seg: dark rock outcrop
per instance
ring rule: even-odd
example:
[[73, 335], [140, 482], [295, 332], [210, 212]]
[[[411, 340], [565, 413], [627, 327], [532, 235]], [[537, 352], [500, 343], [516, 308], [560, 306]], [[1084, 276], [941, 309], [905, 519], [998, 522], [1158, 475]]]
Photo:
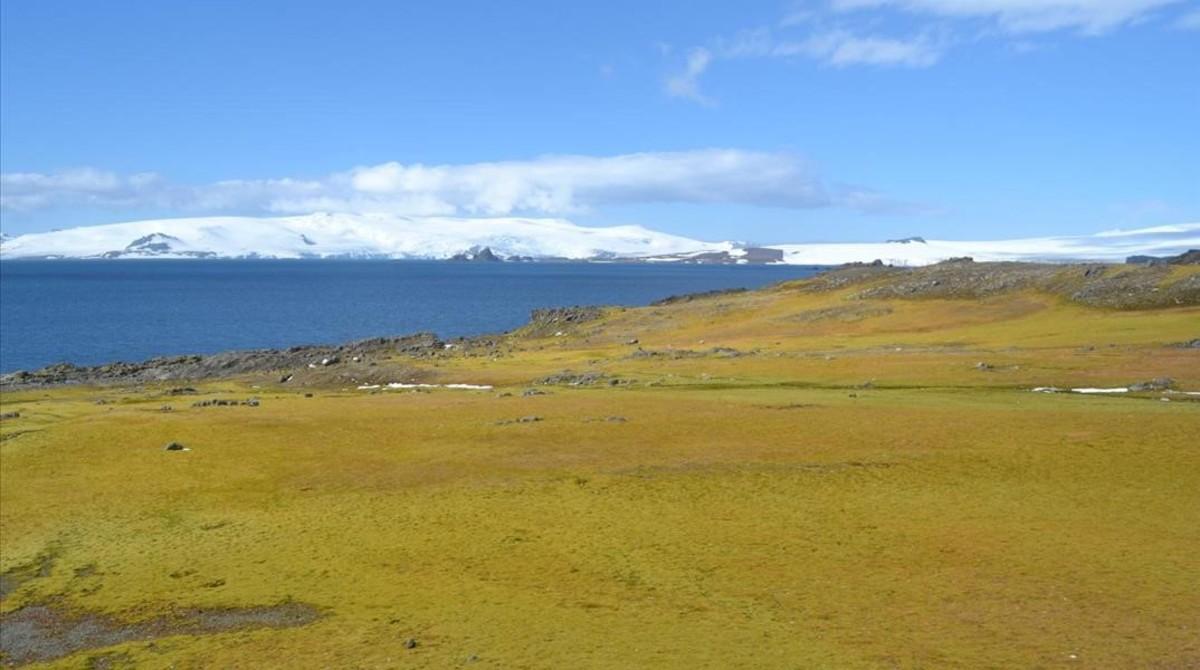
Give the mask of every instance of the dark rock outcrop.
[[448, 260], [457, 262], [501, 262], [503, 259], [493, 253], [489, 246], [480, 248], [474, 247], [467, 251], [456, 254]]
[[1125, 263], [1130, 264], [1155, 266], [1164, 265], [1193, 265], [1200, 264], [1200, 249], [1192, 249], [1175, 256], [1158, 257], [1145, 255], [1139, 255], [1127, 257]]
[[972, 262], [967, 259], [953, 259], [938, 264], [913, 268], [854, 266], [834, 270], [810, 279], [784, 283], [780, 289], [816, 292], [862, 287], [848, 297], [855, 299], [978, 299], [1016, 291], [1029, 290], [1060, 296], [1070, 301], [1095, 307], [1129, 310], [1195, 305], [1200, 305], [1200, 274], [1173, 278], [1169, 266], [1090, 265], [1070, 265], [1015, 262]]

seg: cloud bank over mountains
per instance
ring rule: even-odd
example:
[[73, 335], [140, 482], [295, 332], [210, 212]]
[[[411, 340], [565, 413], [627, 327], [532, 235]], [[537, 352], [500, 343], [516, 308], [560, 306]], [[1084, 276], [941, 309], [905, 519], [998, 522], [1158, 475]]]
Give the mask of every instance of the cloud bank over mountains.
[[557, 215], [585, 212], [599, 206], [644, 203], [728, 203], [797, 209], [840, 207], [863, 211], [904, 211], [914, 206], [889, 199], [869, 189], [827, 183], [802, 160], [791, 154], [725, 149], [639, 153], [611, 156], [551, 155], [528, 160], [449, 165], [387, 163], [356, 168], [315, 179], [292, 178], [220, 181], [201, 185], [176, 184], [155, 173], [124, 175], [88, 168], [49, 173], [24, 172], [0, 174], [0, 207], [15, 212], [63, 206], [147, 207], [179, 212], [306, 213], [315, 211], [366, 212], [412, 215], [498, 216], [519, 213]]

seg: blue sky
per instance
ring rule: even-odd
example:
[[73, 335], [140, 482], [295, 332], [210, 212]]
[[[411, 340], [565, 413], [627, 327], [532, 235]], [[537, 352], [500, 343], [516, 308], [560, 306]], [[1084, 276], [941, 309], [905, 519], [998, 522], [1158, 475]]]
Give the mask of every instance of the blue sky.
[[1200, 2], [1163, 0], [835, 0], [753, 3], [606, 3], [172, 2], [5, 0], [0, 8], [0, 166], [3, 176], [3, 230], [9, 234], [152, 217], [221, 214], [278, 215], [319, 210], [388, 211], [403, 214], [562, 216], [587, 225], [636, 224], [694, 237], [772, 242], [871, 240], [910, 235], [968, 239], [1082, 233], [1200, 220]]

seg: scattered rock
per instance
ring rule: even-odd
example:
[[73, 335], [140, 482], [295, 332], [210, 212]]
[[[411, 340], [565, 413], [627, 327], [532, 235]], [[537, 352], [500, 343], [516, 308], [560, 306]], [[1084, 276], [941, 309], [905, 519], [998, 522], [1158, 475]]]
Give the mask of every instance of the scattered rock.
[[978, 362], [975, 366], [976, 369], [982, 371], [989, 371], [994, 369], [994, 366], [988, 363], [984, 362]]
[[260, 400], [255, 397], [240, 401], [231, 399], [211, 399], [194, 402], [191, 406], [195, 408], [211, 407], [216, 406], [243, 406], [256, 407], [260, 405]]
[[1143, 255], [1127, 257], [1126, 263], [1131, 264], [1155, 266], [1168, 265], [1191, 265], [1200, 264], [1200, 249], [1192, 249], [1175, 256], [1158, 257]]
[[530, 415], [514, 419], [497, 421], [495, 425], [525, 424], [544, 421], [542, 417], [534, 415]]
[[534, 383], [544, 385], [553, 385], [586, 386], [595, 384], [604, 379], [604, 375], [598, 372], [591, 371], [580, 373], [576, 373], [569, 370], [563, 372], [548, 376], [538, 380]]
[[567, 332], [566, 327], [574, 326], [598, 319], [603, 315], [605, 309], [595, 306], [573, 306], [569, 307], [538, 309], [531, 311], [530, 322], [516, 332], [527, 337], [545, 337]]
[[633, 338], [628, 340], [624, 343], [627, 345], [635, 345], [639, 344], [639, 339], [635, 338]]
[[417, 648], [418, 644], [417, 640], [413, 638], [409, 638], [403, 641], [403, 648], [408, 649], [413, 649]]
[[[328, 366], [356, 356], [363, 360], [372, 355], [391, 357], [399, 355], [415, 358], [429, 358], [437, 355], [443, 344], [433, 333], [421, 333], [402, 337], [379, 337], [333, 346], [326, 345], [298, 346], [282, 349], [267, 349], [225, 352], [211, 355], [191, 355], [153, 358], [137, 363], [119, 362], [90, 367], [56, 364], [34, 371], [19, 371], [0, 375], [0, 386], [39, 386], [68, 383], [91, 384], [114, 383], [154, 383], [172, 380], [198, 380], [254, 373], [280, 374], [280, 384], [295, 380], [291, 373], [280, 372], [310, 366], [320, 369], [322, 360]], [[174, 395], [185, 395], [199, 392], [189, 386], [167, 391]]]
[[1129, 391], [1135, 392], [1156, 391], [1162, 391], [1171, 389], [1174, 384], [1174, 379], [1163, 377], [1132, 384], [1128, 387]]
[[0, 413], [0, 420], [6, 420], [15, 419], [20, 417], [20, 413], [15, 411], [9, 412]]
[[968, 262], [964, 259], [954, 259], [937, 264], [913, 268], [853, 266], [827, 272], [810, 279], [785, 283], [782, 287], [809, 292], [836, 290], [857, 284], [863, 285], [862, 290], [850, 296], [850, 300], [939, 298], [946, 299], [976, 299], [1022, 290], [1036, 290], [1090, 306], [1121, 309], [1146, 309], [1200, 304], [1200, 275], [1172, 276], [1170, 266], [1065, 265], [1023, 262]]
[[652, 302], [650, 306], [664, 306], [723, 296], [745, 293], [748, 289], [744, 288], [732, 288], [730, 289], [720, 289], [686, 294], [674, 295]]
[[182, 444], [178, 442], [171, 442], [164, 446], [164, 450], [169, 451], [188, 451], [189, 449]]
[[522, 391], [521, 395], [524, 397], [543, 396], [548, 394], [547, 392], [539, 389], [534, 388], [530, 388]]

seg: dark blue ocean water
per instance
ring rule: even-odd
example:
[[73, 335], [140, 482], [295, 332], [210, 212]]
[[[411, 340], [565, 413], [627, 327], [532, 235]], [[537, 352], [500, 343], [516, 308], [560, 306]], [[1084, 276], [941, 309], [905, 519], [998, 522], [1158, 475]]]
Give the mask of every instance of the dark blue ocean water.
[[205, 261], [139, 260], [131, 261], [0, 261], [0, 372], [35, 368], [61, 361], [83, 364], [139, 360], [154, 356], [346, 341], [369, 337], [431, 331], [445, 338], [501, 331], [522, 325], [533, 308], [582, 304], [639, 305], [674, 294], [738, 287], [752, 288], [814, 274], [819, 268], [788, 266], [702, 266], [631, 264], [467, 264], [402, 261]]

